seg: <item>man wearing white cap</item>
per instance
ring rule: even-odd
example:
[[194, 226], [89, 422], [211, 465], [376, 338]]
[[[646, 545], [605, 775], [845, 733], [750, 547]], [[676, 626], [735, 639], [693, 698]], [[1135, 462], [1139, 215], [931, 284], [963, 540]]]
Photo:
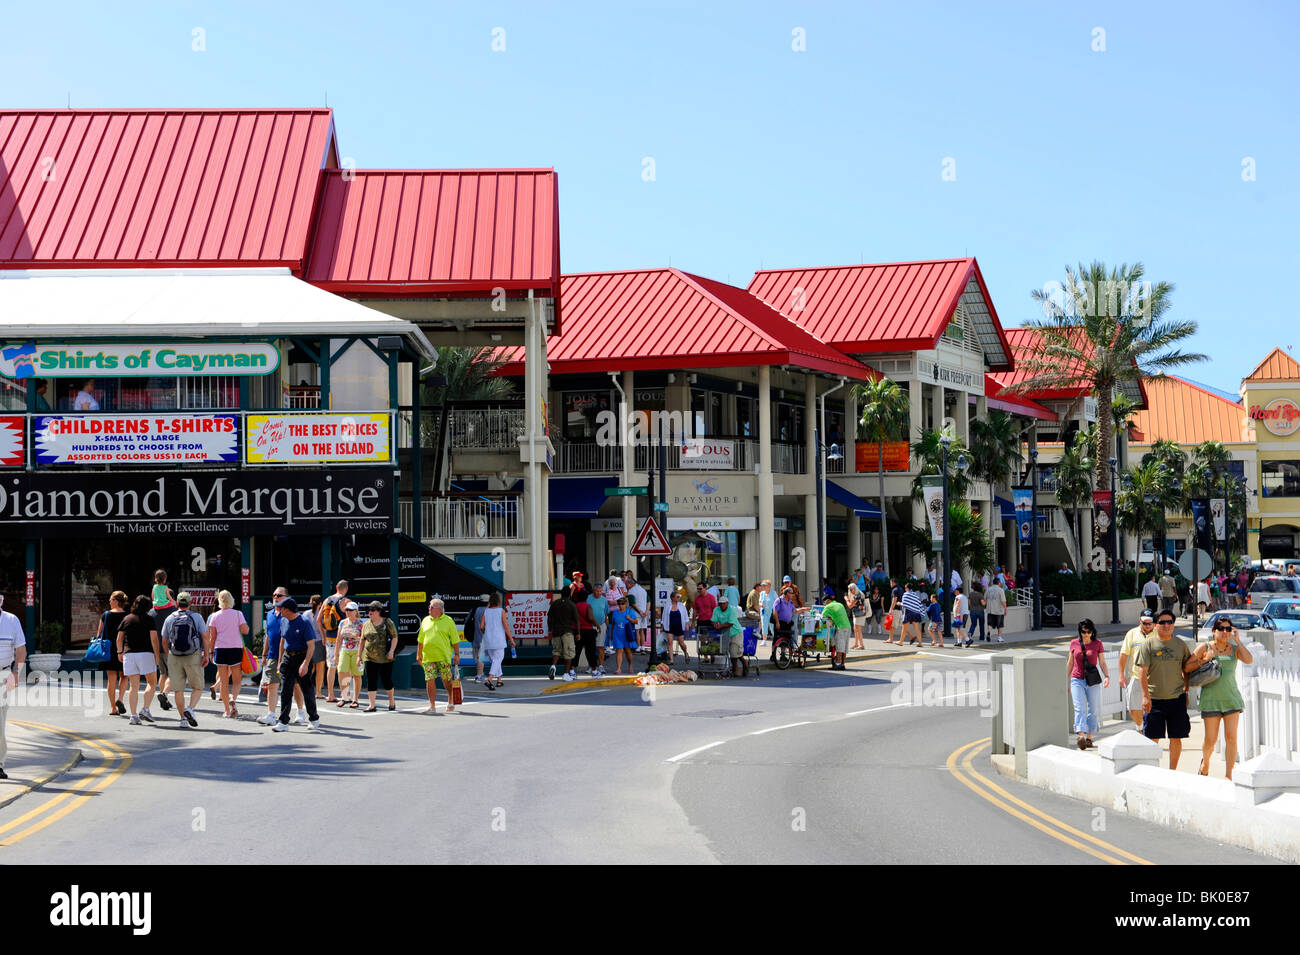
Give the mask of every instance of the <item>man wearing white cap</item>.
[[739, 623], [737, 609], [731, 605], [729, 598], [724, 589], [718, 596], [718, 604], [712, 615], [713, 629], [718, 633], [720, 644], [727, 646], [732, 676], [740, 676], [739, 668], [743, 655], [743, 629]]
[[[5, 729], [6, 715], [10, 693], [15, 689], [26, 658], [25, 637], [17, 616], [0, 609], [0, 779], [8, 778], [3, 768], [7, 747]], [[5, 597], [0, 593], [0, 608]]]

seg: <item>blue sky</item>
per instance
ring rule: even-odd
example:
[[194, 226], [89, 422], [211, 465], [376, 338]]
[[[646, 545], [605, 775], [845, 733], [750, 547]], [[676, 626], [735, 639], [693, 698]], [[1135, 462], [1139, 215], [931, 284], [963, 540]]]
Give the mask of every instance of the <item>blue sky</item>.
[[[1144, 262], [1149, 278], [1175, 283], [1173, 315], [1200, 323], [1194, 348], [1212, 357], [1186, 373], [1230, 392], [1272, 346], [1298, 344], [1292, 280], [1300, 271], [1300, 57], [1300, 3], [729, 3], [480, 3], [466, 4], [222, 2], [155, 5], [13, 5], [5, 18], [10, 39], [0, 55], [6, 106], [11, 106], [291, 106], [332, 105], [343, 153], [362, 167], [554, 166], [560, 174], [563, 268], [575, 271], [672, 265], [744, 286], [755, 269], [976, 255], [1004, 325], [1018, 325], [1036, 313], [1028, 292], [1060, 277], [1067, 261]], [[495, 28], [504, 29], [504, 51], [493, 51]], [[1254, 160], [1254, 181], [1242, 180], [1246, 158]], [[795, 51], [795, 29], [802, 29], [806, 50]], [[647, 157], [654, 162], [654, 180], [642, 178]], [[946, 158], [956, 179], [942, 179]]]

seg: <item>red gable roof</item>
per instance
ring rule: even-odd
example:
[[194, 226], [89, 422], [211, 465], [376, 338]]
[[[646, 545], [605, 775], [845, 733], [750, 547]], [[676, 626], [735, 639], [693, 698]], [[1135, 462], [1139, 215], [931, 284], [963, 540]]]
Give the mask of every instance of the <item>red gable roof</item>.
[[302, 268], [320, 171], [328, 161], [334, 137], [331, 111], [327, 109], [109, 109], [101, 110], [0, 110], [0, 262], [11, 268], [200, 265], [275, 265]]
[[[787, 364], [861, 381], [878, 377], [872, 369], [847, 357], [782, 317], [742, 289], [670, 268], [619, 272], [588, 273], [563, 276], [562, 290], [565, 312], [565, 333], [547, 339], [547, 357], [553, 374], [651, 369], [662, 370]], [[503, 349], [507, 362], [501, 374], [521, 374], [523, 367], [523, 348]]]
[[986, 374], [985, 379], [985, 393], [988, 407], [1026, 416], [1051, 421], [1059, 420], [1058, 414], [1025, 397], [1003, 391], [1005, 375]]
[[[1032, 327], [1006, 328], [1006, 335], [1011, 347], [1017, 369], [999, 375], [999, 379], [1005, 388], [1010, 389], [1034, 378], [1039, 372], [1027, 371], [1024, 363], [1029, 359], [1038, 357], [1040, 337], [1039, 331]], [[1036, 400], [1068, 400], [1090, 395], [1093, 391], [1090, 383], [1076, 387], [1036, 389], [1021, 394]], [[1125, 383], [1125, 389], [1140, 409], [1149, 406], [1144, 379], [1138, 379], [1136, 383]], [[1067, 371], [1071, 374], [1081, 374], [1081, 367], [1077, 363]]]
[[305, 278], [324, 289], [342, 293], [388, 295], [488, 295], [496, 286], [511, 291], [537, 290], [556, 297], [560, 283], [557, 175], [553, 170], [438, 170], [330, 171], [325, 175]]
[[974, 257], [920, 262], [758, 271], [747, 290], [802, 327], [846, 353], [872, 353], [934, 349], [973, 279], [981, 296], [977, 326], [991, 368], [1010, 368], [1011, 353]]

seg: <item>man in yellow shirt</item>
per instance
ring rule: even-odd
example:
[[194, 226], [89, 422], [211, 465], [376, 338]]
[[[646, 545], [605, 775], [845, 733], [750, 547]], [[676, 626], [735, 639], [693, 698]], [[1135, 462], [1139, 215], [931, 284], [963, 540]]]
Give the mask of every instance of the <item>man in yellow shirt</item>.
[[436, 713], [436, 680], [440, 677], [448, 694], [447, 712], [455, 712], [451, 694], [452, 667], [459, 654], [460, 634], [452, 618], [444, 612], [444, 602], [436, 597], [429, 602], [429, 614], [421, 623], [417, 643], [417, 660], [424, 668], [429, 707], [422, 712], [430, 714]]
[[1140, 681], [1135, 675], [1135, 660], [1138, 649], [1154, 630], [1153, 613], [1148, 610], [1142, 610], [1139, 626], [1131, 629], [1127, 632], [1121, 647], [1119, 659], [1120, 685], [1126, 706], [1136, 726], [1140, 729], [1143, 721], [1142, 697]]

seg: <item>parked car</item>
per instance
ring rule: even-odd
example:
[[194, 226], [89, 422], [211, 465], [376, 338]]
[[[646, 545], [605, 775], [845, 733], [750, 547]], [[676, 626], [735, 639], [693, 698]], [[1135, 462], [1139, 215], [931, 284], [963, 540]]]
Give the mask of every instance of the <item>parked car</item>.
[[[1278, 630], [1281, 625], [1265, 610], [1230, 609], [1213, 612], [1204, 619], [1197, 633], [1197, 641], [1208, 642], [1212, 637], [1213, 626], [1219, 619], [1226, 619], [1239, 630], [1247, 630], [1255, 628]], [[1300, 627], [1300, 618], [1295, 623]], [[1296, 606], [1300, 607], [1300, 602], [1296, 602]], [[1288, 604], [1294, 603], [1288, 600]]]
[[1267, 603], [1263, 612], [1274, 620], [1278, 630], [1291, 631], [1300, 630], [1300, 599], [1288, 598], [1275, 598]]
[[1269, 600], [1276, 598], [1300, 598], [1300, 576], [1289, 576], [1271, 575], [1257, 577], [1250, 587], [1247, 596], [1247, 606], [1253, 609], [1262, 609]]

